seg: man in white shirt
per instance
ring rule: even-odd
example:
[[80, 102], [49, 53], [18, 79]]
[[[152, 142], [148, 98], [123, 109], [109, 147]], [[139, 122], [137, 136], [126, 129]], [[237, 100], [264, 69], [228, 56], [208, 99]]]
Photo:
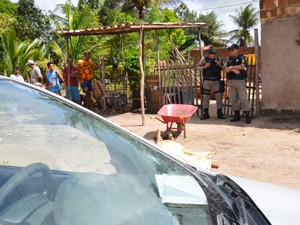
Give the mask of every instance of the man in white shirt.
[[39, 67], [34, 65], [34, 61], [32, 60], [28, 60], [27, 64], [25, 65], [27, 65], [31, 68], [30, 73], [30, 83], [35, 85], [38, 86], [42, 86], [42, 78], [43, 78]]
[[14, 68], [13, 66], [13, 74], [10, 75], [10, 78], [18, 80], [24, 82], [24, 80], [23, 76], [19, 74], [19, 67], [15, 66]]

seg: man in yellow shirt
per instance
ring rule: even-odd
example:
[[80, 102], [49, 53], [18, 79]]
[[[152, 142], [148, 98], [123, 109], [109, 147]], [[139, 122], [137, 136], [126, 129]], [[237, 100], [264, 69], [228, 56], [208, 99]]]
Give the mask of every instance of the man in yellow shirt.
[[90, 52], [85, 52], [82, 60], [78, 60], [78, 68], [80, 76], [80, 81], [81, 87], [83, 91], [86, 95], [85, 103], [85, 107], [89, 109], [91, 108], [91, 92], [93, 91], [92, 88], [92, 69], [95, 68], [100, 68], [100, 65], [96, 65], [92, 59], [91, 60], [91, 56]]

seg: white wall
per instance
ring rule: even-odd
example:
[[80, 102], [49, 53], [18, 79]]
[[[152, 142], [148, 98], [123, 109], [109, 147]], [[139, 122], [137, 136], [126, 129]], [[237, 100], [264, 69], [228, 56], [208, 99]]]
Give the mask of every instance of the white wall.
[[282, 17], [271, 20], [262, 24], [261, 35], [261, 43], [262, 74], [261, 72], [262, 80], [262, 103], [261, 108], [262, 110], [291, 111], [300, 111], [300, 46], [294, 41], [300, 39], [300, 18], [295, 16], [296, 17]]

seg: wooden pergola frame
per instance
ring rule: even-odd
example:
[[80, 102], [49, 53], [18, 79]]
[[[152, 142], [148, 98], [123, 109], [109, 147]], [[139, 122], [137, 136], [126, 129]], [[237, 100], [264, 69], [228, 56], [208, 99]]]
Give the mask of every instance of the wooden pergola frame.
[[63, 36], [66, 37], [67, 47], [67, 55], [70, 56], [70, 40], [69, 40], [71, 36], [75, 36], [108, 35], [124, 34], [126, 33], [139, 32], [140, 37], [139, 42], [139, 60], [141, 76], [140, 85], [141, 115], [142, 113], [142, 125], [145, 126], [145, 119], [144, 96], [144, 86], [145, 86], [144, 82], [145, 78], [144, 57], [144, 32], [149, 31], [171, 29], [183, 29], [194, 28], [198, 29], [198, 38], [201, 55], [202, 59], [201, 40], [201, 29], [205, 27], [205, 23], [203, 23], [175, 22], [177, 23], [155, 23], [123, 24], [108, 26], [93, 28], [88, 28], [80, 30], [63, 30], [58, 32]]

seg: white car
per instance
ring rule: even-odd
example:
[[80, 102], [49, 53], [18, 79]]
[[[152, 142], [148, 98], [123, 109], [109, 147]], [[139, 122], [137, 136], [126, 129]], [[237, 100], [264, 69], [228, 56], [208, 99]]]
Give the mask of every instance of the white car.
[[300, 191], [238, 178], [232, 178], [205, 170], [199, 171], [185, 162], [166, 153], [157, 146], [98, 115], [66, 99], [41, 88], [0, 76], [0, 225], [146, 225], [295, 225], [299, 224], [300, 207], [296, 205], [300, 200]]

